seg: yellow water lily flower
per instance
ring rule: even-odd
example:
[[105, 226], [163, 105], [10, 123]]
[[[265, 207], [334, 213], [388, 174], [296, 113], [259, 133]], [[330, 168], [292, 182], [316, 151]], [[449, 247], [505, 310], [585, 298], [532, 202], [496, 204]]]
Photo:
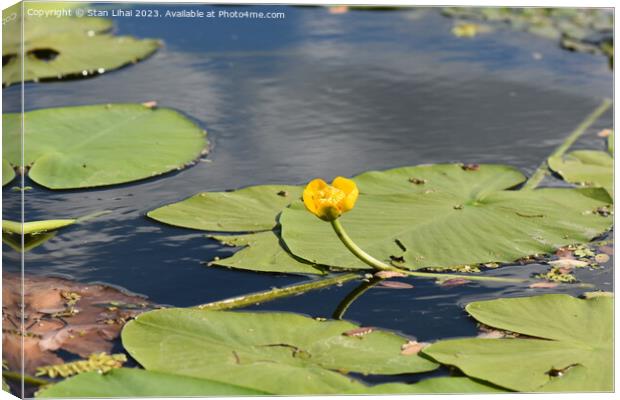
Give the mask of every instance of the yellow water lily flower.
[[353, 208], [358, 197], [359, 193], [358, 189], [354, 181], [343, 177], [336, 177], [330, 186], [323, 179], [314, 179], [305, 188], [303, 194], [303, 199], [305, 207], [312, 213], [321, 219], [327, 221], [333, 221], [340, 217], [342, 213], [349, 211]]

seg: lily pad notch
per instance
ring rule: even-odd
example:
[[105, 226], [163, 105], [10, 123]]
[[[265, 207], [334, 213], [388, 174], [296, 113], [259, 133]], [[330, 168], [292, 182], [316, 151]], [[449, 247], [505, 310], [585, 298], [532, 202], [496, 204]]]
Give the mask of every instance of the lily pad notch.
[[[173, 109], [157, 108], [142, 104], [103, 104], [83, 106], [41, 109], [25, 113], [25, 134], [29, 139], [30, 145], [25, 149], [24, 160], [29, 177], [37, 183], [50, 189], [82, 189], [131, 182], [156, 176], [189, 166], [209, 150], [205, 131], [188, 118]], [[13, 166], [20, 165], [19, 150], [21, 128], [19, 114], [3, 114], [3, 158]]]

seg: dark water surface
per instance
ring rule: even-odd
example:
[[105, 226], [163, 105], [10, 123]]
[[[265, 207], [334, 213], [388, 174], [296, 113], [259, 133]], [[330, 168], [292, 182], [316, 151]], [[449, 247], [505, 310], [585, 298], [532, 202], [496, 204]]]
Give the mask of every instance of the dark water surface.
[[[43, 245], [26, 254], [26, 273], [63, 274], [84, 282], [98, 281], [120, 286], [164, 305], [189, 306], [309, 279], [305, 277], [247, 272], [207, 267], [201, 263], [233, 252], [206, 238], [205, 233], [162, 225], [145, 217], [145, 212], [205, 190], [214, 191], [268, 183], [302, 184], [315, 177], [349, 176], [368, 170], [426, 163], [451, 162], [505, 163], [530, 174], [603, 98], [612, 96], [612, 75], [604, 57], [561, 50], [555, 42], [504, 28], [469, 39], [458, 39], [451, 34], [452, 20], [442, 17], [436, 9], [389, 12], [357, 11], [332, 16], [325, 8], [251, 7], [265, 11], [285, 11], [285, 20], [183, 19], [157, 19], [115, 18], [115, 33], [162, 39], [166, 45], [147, 61], [90, 79], [26, 85], [25, 109], [100, 103], [158, 101], [160, 106], [178, 109], [207, 129], [212, 149], [207, 161], [177, 173], [132, 184], [93, 190], [49, 191], [27, 180], [34, 189], [26, 192], [26, 220], [69, 218], [109, 209], [113, 213], [63, 230]], [[476, 283], [450, 288], [438, 287], [434, 282], [410, 278], [414, 290], [371, 289], [351, 306], [345, 317], [363, 324], [397, 330], [423, 340], [476, 334], [476, 325], [461, 308], [472, 300], [542, 293], [526, 287], [493, 283]], [[286, 310], [329, 318], [339, 301], [359, 283], [352, 283], [252, 307], [261, 310]], [[600, 149], [605, 145], [595, 132], [612, 126], [612, 113], [607, 111], [576, 146]], [[578, 272], [579, 278], [607, 291], [612, 289], [611, 262], [604, 269]], [[19, 192], [10, 191], [15, 182], [3, 189], [5, 219], [19, 219]], [[487, 272], [491, 275], [527, 277], [548, 267], [514, 265]], [[19, 87], [4, 89], [4, 112], [18, 112]], [[220, 9], [212, 6], [142, 6], [138, 8], [165, 9]], [[572, 285], [545, 291], [581, 294], [585, 289]], [[17, 253], [4, 245], [5, 261], [18, 260]], [[558, 180], [549, 179], [546, 184], [561, 185]]]

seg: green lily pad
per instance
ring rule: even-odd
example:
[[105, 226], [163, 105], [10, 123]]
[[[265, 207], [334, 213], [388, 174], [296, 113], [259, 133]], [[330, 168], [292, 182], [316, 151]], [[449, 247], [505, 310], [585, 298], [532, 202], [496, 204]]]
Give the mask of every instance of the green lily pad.
[[[465, 166], [454, 164], [409, 167], [379, 172], [365, 173], [356, 178], [361, 193], [354, 209], [341, 217], [342, 224], [353, 240], [368, 253], [385, 262], [395, 259], [399, 260], [399, 266], [412, 269], [428, 267], [447, 268], [455, 266], [495, 262], [511, 262], [528, 255], [551, 252], [564, 245], [589, 241], [612, 227], [612, 219], [595, 214], [593, 210], [612, 202], [606, 192], [600, 189], [541, 189], [530, 191], [504, 190], [523, 182], [523, 176], [511, 167], [493, 165]], [[292, 254], [311, 263], [353, 269], [368, 268], [347, 250], [337, 237], [329, 223], [323, 222], [307, 211], [301, 202], [295, 202], [281, 213], [282, 238]]]
[[65, 78], [69, 76], [86, 76], [119, 68], [146, 58], [158, 49], [160, 45], [159, 41], [150, 39], [139, 40], [128, 36], [115, 36], [103, 33], [111, 30], [112, 22], [107, 19], [93, 17], [75, 18], [75, 10], [67, 8], [61, 2], [55, 10], [67, 10], [72, 16], [31, 16], [28, 10], [53, 11], [50, 7], [40, 7], [35, 3], [27, 3], [24, 18], [24, 48], [22, 54], [20, 32], [22, 27], [20, 4], [3, 11], [3, 18], [8, 18], [15, 13], [16, 17], [3, 24], [3, 85], [5, 86], [22, 81], [22, 61], [24, 81], [33, 81]]
[[149, 212], [148, 216], [160, 222], [180, 227], [219, 232], [254, 232], [272, 230], [277, 224], [276, 218], [282, 209], [301, 196], [302, 188], [297, 186], [281, 185], [260, 185], [229, 192], [203, 192], [183, 201], [164, 206]]
[[73, 224], [78, 220], [74, 219], [61, 219], [57, 220], [46, 220], [25, 222], [22, 226], [21, 222], [6, 220], [2, 220], [2, 229], [3, 233], [16, 234], [33, 235], [45, 232], [53, 231]]
[[601, 151], [582, 150], [575, 151], [563, 156], [550, 157], [548, 160], [549, 167], [564, 179], [569, 182], [586, 186], [605, 188], [609, 194], [613, 196], [613, 159], [607, 152]]
[[[77, 219], [61, 219], [59, 220], [51, 220], [33, 221], [27, 222], [22, 225], [21, 222], [6, 220], [2, 220], [2, 241], [17, 252], [29, 251], [37, 247], [46, 242], [55, 236], [57, 230], [76, 223]], [[23, 230], [23, 249], [22, 246], [22, 228]]]
[[36, 393], [36, 398], [97, 398], [101, 397], [112, 398], [162, 397], [219, 396], [264, 395], [267, 393], [211, 380], [194, 378], [172, 374], [144, 370], [133, 368], [119, 368], [104, 374], [96, 372], [83, 373], [55, 384], [44, 387]]
[[552, 295], [475, 302], [467, 305], [466, 311], [479, 321], [488, 326], [529, 336], [534, 338], [494, 339], [460, 339], [440, 341], [422, 350], [423, 353], [442, 363], [456, 366], [469, 376], [489, 382], [511, 390], [531, 392], [558, 391], [596, 392], [613, 390], [613, 298], [600, 297], [584, 300], [565, 295]]
[[221, 381], [275, 394], [312, 394], [339, 393], [354, 389], [355, 382], [336, 371], [351, 371], [370, 374], [393, 374], [431, 371], [438, 365], [418, 355], [400, 355], [401, 347], [408, 340], [393, 333], [374, 331], [359, 337], [345, 334], [359, 326], [343, 321], [320, 321], [290, 313], [260, 313], [209, 311], [186, 309], [166, 309], [144, 313], [126, 325], [122, 334], [123, 345], [138, 362], [147, 369]]
[[[180, 169], [197, 158], [206, 146], [205, 132], [188, 119], [177, 112], [169, 109], [154, 109], [138, 104], [111, 104], [44, 109], [24, 113], [27, 122], [25, 135], [30, 139], [25, 151], [25, 163], [31, 166], [28, 173], [31, 179], [43, 186], [53, 189], [85, 188], [130, 182], [162, 174], [174, 170]], [[3, 158], [16, 166], [21, 162], [19, 148], [20, 114], [3, 114]]]
[[214, 265], [246, 270], [296, 274], [325, 274], [322, 271], [305, 262], [298, 260], [283, 248], [278, 231], [266, 231], [246, 235], [224, 236], [209, 236], [221, 243], [230, 246], [245, 247], [229, 257], [212, 261], [209, 265]]
[[4, 186], [9, 183], [13, 180], [15, 176], [15, 172], [13, 168], [10, 164], [10, 163], [3, 159], [2, 164], [2, 186]]
[[376, 385], [358, 392], [352, 392], [346, 394], [370, 394], [374, 395], [389, 394], [452, 394], [475, 393], [497, 393], [506, 392], [506, 390], [493, 386], [465, 377], [440, 377], [438, 378], [432, 378], [423, 380], [415, 384], [392, 383]]

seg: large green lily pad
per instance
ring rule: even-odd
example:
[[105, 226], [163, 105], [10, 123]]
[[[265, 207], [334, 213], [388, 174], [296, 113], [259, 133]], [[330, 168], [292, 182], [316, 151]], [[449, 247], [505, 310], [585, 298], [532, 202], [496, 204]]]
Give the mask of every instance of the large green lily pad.
[[227, 236], [210, 236], [227, 246], [244, 247], [230, 257], [214, 260], [209, 264], [214, 265], [246, 270], [296, 274], [325, 274], [321, 271], [310, 264], [297, 259], [287, 252], [280, 242], [279, 232], [274, 230], [243, 235]]
[[260, 185], [229, 192], [203, 192], [183, 201], [161, 207], [146, 214], [151, 218], [164, 223], [181, 227], [220, 232], [254, 232], [272, 230], [277, 224], [276, 218], [282, 209], [301, 196], [302, 188], [297, 186], [281, 185]]
[[534, 337], [510, 339], [460, 339], [440, 341], [424, 349], [423, 353], [442, 363], [456, 366], [470, 377], [481, 379], [512, 390], [532, 392], [549, 391], [611, 391], [613, 387], [613, 298], [600, 297], [584, 300], [565, 295], [552, 295], [475, 302], [467, 305], [466, 310], [481, 323], [496, 328]]
[[[107, 19], [86, 16], [82, 18], [75, 17], [75, 7], [66, 7], [66, 4], [58, 3], [58, 8], [41, 7], [34, 3], [26, 3], [26, 12], [24, 16], [24, 49], [21, 53], [21, 32], [20, 4], [3, 11], [3, 18], [8, 18], [15, 13], [16, 17], [3, 24], [3, 85], [7, 86], [22, 81], [22, 61], [24, 81], [59, 79], [69, 76], [87, 76], [93, 74], [98, 74], [142, 60], [157, 50], [160, 44], [157, 40], [148, 39], [140, 40], [127, 36], [115, 36], [104, 33], [112, 28], [112, 22]], [[32, 9], [43, 13], [66, 9], [72, 16], [42, 15], [32, 16]]]
[[4, 160], [2, 160], [2, 186], [3, 186], [9, 183], [13, 180], [15, 176], [15, 172], [13, 168], [8, 161]]
[[277, 394], [311, 394], [340, 393], [352, 389], [354, 381], [335, 371], [380, 374], [412, 373], [433, 370], [438, 365], [417, 355], [407, 356], [400, 354], [401, 346], [408, 340], [393, 333], [374, 331], [361, 337], [344, 335], [359, 326], [343, 321], [319, 321], [291, 313], [260, 313], [209, 311], [186, 309], [165, 309], [142, 314], [125, 326], [122, 335], [123, 346], [146, 369], [220, 381]]
[[121, 368], [102, 374], [95, 372], [84, 373], [52, 385], [47, 386], [36, 393], [36, 398], [124, 398], [155, 397], [224, 396], [263, 395], [267, 393], [220, 382], [177, 375], [143, 370], [134, 368]]
[[[341, 217], [342, 224], [355, 242], [368, 253], [384, 261], [397, 260], [399, 266], [412, 269], [496, 262], [510, 262], [531, 254], [548, 253], [567, 244], [589, 241], [609, 229], [612, 224], [611, 218], [599, 216], [594, 210], [612, 201], [603, 189], [540, 189], [532, 191], [505, 190], [522, 182], [525, 178], [511, 167], [493, 165], [465, 166], [451, 164], [399, 168], [387, 171], [365, 173], [356, 178], [361, 194], [354, 209]], [[368, 268], [349, 252], [336, 236], [331, 226], [308, 212], [301, 202], [295, 202], [281, 213], [282, 237], [292, 254], [311, 263], [353, 269]]]
[[[177, 112], [169, 109], [154, 109], [138, 104], [109, 104], [43, 109], [25, 113], [25, 135], [29, 144], [25, 149], [25, 164], [31, 166], [28, 173], [31, 179], [44, 186], [53, 189], [85, 188], [129, 182], [154, 176], [182, 168], [200, 156], [206, 145], [205, 132], [190, 120]], [[20, 164], [19, 150], [20, 114], [4, 114], [3, 119], [3, 158], [13, 165]]]
[[608, 152], [588, 150], [573, 151], [567, 155], [551, 157], [548, 160], [549, 167], [567, 181], [573, 183], [585, 186], [598, 187], [604, 187], [613, 197], [613, 159]]

